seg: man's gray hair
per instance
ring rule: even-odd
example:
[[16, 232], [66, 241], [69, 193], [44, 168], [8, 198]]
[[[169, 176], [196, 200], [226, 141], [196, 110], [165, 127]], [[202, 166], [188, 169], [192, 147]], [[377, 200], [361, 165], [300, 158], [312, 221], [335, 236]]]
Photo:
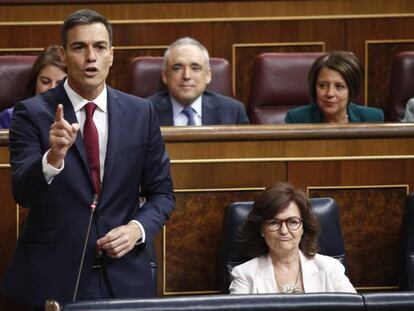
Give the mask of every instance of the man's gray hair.
[[206, 65], [207, 63], [207, 68], [210, 68], [209, 61], [209, 55], [208, 51], [204, 45], [203, 45], [198, 41], [190, 37], [182, 37], [171, 44], [165, 52], [164, 55], [163, 64], [163, 68], [165, 71], [168, 67], [167, 61], [170, 56], [172, 49], [179, 46], [192, 45], [197, 46], [202, 52], [205, 59]]

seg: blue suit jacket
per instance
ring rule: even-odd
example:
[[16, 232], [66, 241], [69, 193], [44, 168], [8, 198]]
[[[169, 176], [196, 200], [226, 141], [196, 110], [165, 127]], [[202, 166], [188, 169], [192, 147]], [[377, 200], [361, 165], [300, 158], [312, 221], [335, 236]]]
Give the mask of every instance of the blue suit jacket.
[[[305, 106], [290, 109], [285, 117], [285, 123], [323, 123], [323, 117], [318, 105], [316, 103], [312, 103]], [[363, 106], [350, 102], [347, 107], [347, 111], [348, 117], [349, 122], [384, 122], [384, 115], [382, 110], [376, 108]]]
[[12, 113], [13, 113], [13, 107], [5, 109], [1, 112], [0, 113], [0, 129], [8, 129], [10, 125]]
[[[249, 121], [242, 103], [232, 98], [208, 91], [204, 91], [202, 98], [202, 125], [240, 124], [248, 124]], [[162, 126], [174, 126], [172, 103], [168, 91], [163, 91], [148, 97], [154, 106], [157, 112], [161, 127]]]
[[[64, 117], [70, 123], [78, 122], [73, 107], [62, 85], [45, 93], [21, 102], [15, 106], [10, 131], [10, 144], [13, 194], [16, 201], [23, 206], [29, 208], [27, 222], [18, 240], [14, 255], [6, 273], [3, 286], [6, 294], [24, 302], [42, 306], [46, 299], [53, 298], [65, 304], [72, 299], [90, 213], [90, 204], [94, 191], [83, 140], [79, 131], [75, 142], [66, 155], [63, 171], [48, 184], [43, 176], [41, 160], [44, 153], [49, 149], [48, 134], [50, 126], [53, 122], [57, 104], [64, 104]], [[115, 227], [126, 224], [134, 219], [140, 222], [145, 229], [147, 241], [151, 240], [165, 223], [174, 207], [173, 189], [169, 171], [169, 160], [165, 150], [156, 115], [150, 102], [121, 92], [108, 87], [108, 145], [101, 193], [90, 237], [79, 289], [79, 298], [91, 271], [96, 240]], [[104, 263], [115, 298], [126, 298], [147, 297], [151, 295], [151, 279], [149, 259], [144, 245], [139, 245], [120, 259], [104, 258]], [[138, 202], [140, 193], [148, 199], [140, 209]]]

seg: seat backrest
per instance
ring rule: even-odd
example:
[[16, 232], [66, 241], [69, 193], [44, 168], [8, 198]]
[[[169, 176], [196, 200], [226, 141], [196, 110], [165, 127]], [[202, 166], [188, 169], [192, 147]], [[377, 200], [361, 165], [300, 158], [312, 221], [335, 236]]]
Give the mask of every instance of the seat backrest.
[[[221, 267], [220, 272], [222, 274], [220, 277], [221, 281], [222, 291], [227, 293], [230, 283], [230, 273], [232, 268], [250, 259], [245, 252], [245, 247], [242, 241], [240, 241], [239, 234], [240, 229], [251, 209], [254, 203], [252, 200], [245, 202], [237, 202], [230, 205], [225, 212], [223, 224], [223, 250]], [[312, 198], [311, 202], [313, 210], [318, 218], [320, 223], [321, 231], [318, 241], [319, 247], [319, 253], [336, 258], [346, 267], [346, 262], [345, 251], [339, 217], [339, 213], [337, 203], [331, 198], [328, 197], [324, 198]]]
[[[128, 81], [126, 82], [127, 88], [127, 92], [134, 95], [145, 98], [163, 90], [167, 89], [165, 84], [163, 83], [161, 74], [163, 67], [163, 57], [140, 56], [132, 59], [129, 65]], [[213, 91], [229, 97], [233, 96], [231, 77], [231, 70], [229, 62], [223, 58], [210, 58], [210, 65], [212, 72], [212, 80], [207, 86], [207, 90]]]
[[32, 66], [36, 59], [36, 56], [26, 55], [4, 55], [0, 57], [0, 111], [13, 106], [20, 100], [24, 99], [27, 95], [27, 87], [29, 76]]
[[292, 108], [308, 104], [310, 101], [309, 89], [307, 79], [309, 70], [316, 59], [324, 53], [314, 52], [303, 52], [301, 53], [264, 53], [256, 56], [253, 67], [252, 73], [248, 107], [250, 115], [250, 119], [252, 123], [261, 124], [280, 124], [284, 123], [284, 118], [288, 110]]
[[404, 117], [406, 104], [408, 100], [414, 96], [414, 51], [407, 51], [395, 54], [393, 58], [390, 80], [390, 90], [385, 117], [386, 121], [397, 122], [401, 121]]
[[406, 203], [403, 215], [401, 230], [401, 260], [400, 285], [400, 290], [414, 291], [414, 192], [411, 192], [407, 197]]

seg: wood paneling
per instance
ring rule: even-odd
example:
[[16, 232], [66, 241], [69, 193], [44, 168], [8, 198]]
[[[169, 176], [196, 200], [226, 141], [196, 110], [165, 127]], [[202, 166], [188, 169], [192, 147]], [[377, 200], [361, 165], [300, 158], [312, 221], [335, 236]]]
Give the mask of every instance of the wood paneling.
[[346, 37], [348, 38], [347, 49], [356, 53], [365, 64], [366, 70], [366, 93], [368, 105], [381, 108], [385, 110], [387, 104], [389, 92], [389, 85], [392, 56], [396, 52], [413, 49], [413, 44], [409, 42], [414, 42], [414, 35], [411, 30], [414, 26], [414, 19], [411, 17], [400, 17], [398, 18], [358, 19], [351, 19], [347, 21], [347, 30]]
[[2, 164], [0, 168], [0, 207], [1, 205], [0, 212], [0, 274], [2, 277], [13, 251], [16, 238], [17, 234], [17, 218], [16, 205], [11, 195], [11, 169]]
[[40, 24], [30, 24], [10, 25], [6, 24], [0, 26], [1, 33], [4, 34], [0, 38], [0, 49], [19, 49], [24, 48], [28, 49], [33, 48], [41, 48], [53, 44], [61, 44], [60, 35], [60, 24], [52, 24], [42, 23]]
[[400, 247], [401, 242], [400, 231], [402, 220], [402, 214], [407, 192], [407, 188], [403, 186], [391, 187], [374, 186], [361, 188], [356, 186], [355, 188], [345, 188], [311, 189], [309, 193], [311, 197], [320, 197], [327, 196], [335, 199], [340, 209], [340, 219], [344, 240], [347, 259], [348, 275], [352, 283], [368, 289], [378, 287], [378, 283], [385, 288], [390, 287], [397, 288], [399, 283], [399, 264], [401, 260]]
[[[349, 126], [303, 125], [289, 126], [209, 127], [192, 130], [180, 128], [163, 128], [163, 133], [173, 165], [173, 177], [176, 189], [190, 189], [177, 193], [177, 208], [166, 228], [167, 236], [164, 244], [167, 253], [164, 265], [164, 294], [212, 293], [218, 290], [217, 284], [216, 265], [218, 223], [222, 223], [223, 201], [240, 200], [239, 194], [249, 194], [251, 189], [236, 189], [242, 185], [254, 189], [261, 188], [277, 181], [288, 181], [305, 189], [310, 188], [311, 196], [330, 195], [336, 199], [340, 207], [343, 231], [351, 281], [360, 291], [397, 289], [399, 273], [399, 233], [406, 192], [413, 188], [414, 160], [413, 154], [414, 150], [414, 126], [406, 124], [354, 125]], [[186, 231], [179, 228], [189, 228], [191, 221], [203, 224], [206, 218], [213, 228], [209, 228], [207, 234], [213, 241], [205, 242], [203, 233], [196, 228]], [[277, 167], [281, 170], [272, 178], [257, 179], [267, 170], [271, 175]], [[208, 255], [211, 260], [187, 260], [188, 257], [199, 258], [198, 254]], [[228, 194], [216, 202], [217, 190], [213, 188], [220, 188], [219, 195]], [[369, 260], [365, 260], [365, 253], [375, 254]], [[207, 212], [202, 209], [207, 204], [211, 210]], [[182, 253], [184, 258], [182, 263], [178, 258]], [[200, 250], [200, 241], [206, 248]], [[219, 173], [224, 166], [226, 173]], [[197, 212], [201, 220], [195, 220]], [[183, 236], [188, 243], [180, 241]]]
[[[295, 185], [304, 186], [311, 186], [320, 187], [330, 185], [353, 186], [393, 184], [400, 184], [402, 180], [408, 180], [414, 173], [414, 168], [411, 159], [389, 158], [385, 157], [385, 159], [377, 160], [373, 159], [369, 160], [356, 160], [318, 161], [306, 162], [304, 161], [290, 162], [288, 168], [288, 179], [292, 181]], [[325, 172], [322, 174], [316, 174], [316, 172]], [[387, 154], [384, 148], [384, 154]], [[398, 174], [393, 173], [398, 172]]]
[[[281, 17], [312, 16], [371, 14], [409, 13], [414, 11], [414, 3], [410, 0], [363, 0], [307, 0], [231, 1], [174, 1], [167, 3], [161, 1], [154, 3], [120, 3], [116, 0], [105, 3], [88, 3], [87, 7], [101, 12], [111, 20], [128, 19], [166, 19], [213, 18], [268, 17]], [[67, 14], [77, 9], [84, 8], [85, 4], [80, 3], [74, 4], [67, 4], [56, 1], [52, 4], [27, 5], [23, 4], [19, 5], [10, 0], [10, 5], [0, 5], [0, 15], [2, 21], [20, 21], [63, 20]]]
[[383, 40], [367, 41], [366, 46], [366, 54], [367, 82], [368, 80], [367, 88], [368, 92], [367, 99], [371, 106], [377, 107], [383, 109], [383, 111], [387, 111], [387, 104], [389, 103], [390, 83], [390, 79], [393, 57], [397, 53], [403, 51], [414, 51], [414, 35], [412, 40]]
[[[159, 285], [160, 295], [176, 295], [217, 292], [219, 288], [218, 267], [222, 219], [224, 210], [230, 202], [254, 199], [259, 190], [277, 181], [288, 181], [297, 186], [310, 189], [311, 195], [330, 195], [336, 198], [341, 210], [341, 222], [343, 229], [351, 280], [355, 286], [362, 290], [383, 290], [397, 287], [399, 258], [398, 252], [400, 221], [406, 192], [414, 188], [414, 124], [353, 124], [347, 125], [317, 125], [239, 126], [200, 127], [195, 129], [172, 127], [164, 127], [162, 131], [171, 160], [177, 207], [170, 220], [166, 225], [164, 234], [159, 235], [156, 242], [158, 257]], [[16, 206], [11, 198], [10, 185], [10, 173], [7, 169], [0, 177], [2, 195], [0, 209], [5, 216], [0, 219], [8, 222], [6, 233], [0, 236], [1, 242], [8, 251], [8, 256], [15, 243], [16, 221]], [[7, 148], [7, 131], [0, 134], [0, 150]], [[376, 255], [368, 262], [361, 259], [361, 249]], [[2, 257], [4, 263], [10, 257]]]
[[[287, 168], [285, 163], [281, 162], [237, 163], [230, 159], [223, 163], [188, 163], [184, 162], [179, 164], [172, 162], [171, 172], [173, 177], [175, 189], [207, 189], [240, 188], [245, 188], [254, 187], [258, 185], [266, 185], [274, 181], [281, 180], [286, 180], [287, 176]], [[237, 172], [237, 178], [229, 180], [228, 177], [234, 175], [234, 172]], [[203, 176], [203, 178], [198, 177]]]
[[[162, 55], [165, 47], [178, 38], [185, 36], [191, 36], [199, 40], [207, 47], [211, 56], [226, 58], [233, 66], [233, 80], [236, 97], [248, 107], [248, 97], [251, 78], [251, 69], [256, 55], [264, 52], [297, 51], [349, 50], [355, 52], [365, 65], [367, 74], [364, 88], [367, 98], [366, 105], [386, 109], [389, 91], [389, 79], [392, 57], [395, 52], [414, 49], [414, 37], [410, 29], [414, 29], [414, 14], [409, 16], [391, 16], [386, 18], [375, 16], [363, 17], [351, 16], [337, 17], [293, 18], [277, 19], [270, 17], [261, 19], [163, 20], [156, 23], [148, 20], [120, 20], [113, 23], [114, 32], [115, 60], [108, 81], [109, 85], [127, 91], [126, 84], [129, 60], [135, 56], [146, 55]], [[27, 54], [36, 53], [46, 45], [60, 43], [59, 22], [44, 23], [0, 23], [0, 54]]]
[[176, 193], [176, 209], [166, 227], [165, 232], [165, 268], [167, 272], [165, 276], [164, 291], [166, 295], [177, 293], [177, 294], [201, 292], [217, 292], [220, 287], [219, 280], [220, 252], [222, 234], [222, 222], [224, 211], [230, 203], [238, 201], [254, 200], [259, 191], [230, 191], [220, 192], [216, 191]]

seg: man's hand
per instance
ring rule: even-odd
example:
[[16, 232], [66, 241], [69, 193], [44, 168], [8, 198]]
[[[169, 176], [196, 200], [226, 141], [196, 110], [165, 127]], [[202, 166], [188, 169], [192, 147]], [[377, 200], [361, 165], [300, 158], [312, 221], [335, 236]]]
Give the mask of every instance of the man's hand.
[[128, 223], [127, 225], [120, 226], [115, 228], [110, 231], [102, 238], [97, 241], [97, 246], [102, 249], [106, 251], [107, 255], [113, 258], [120, 258], [133, 249], [136, 244], [142, 237], [142, 233], [140, 229], [136, 224], [132, 223]]
[[48, 154], [47, 159], [48, 163], [56, 168], [60, 168], [68, 150], [73, 144], [76, 138], [77, 133], [79, 129], [79, 125], [76, 123], [70, 124], [64, 119], [63, 104], [58, 104], [55, 115], [55, 121], [51, 126], [49, 132], [49, 139], [50, 151]]

